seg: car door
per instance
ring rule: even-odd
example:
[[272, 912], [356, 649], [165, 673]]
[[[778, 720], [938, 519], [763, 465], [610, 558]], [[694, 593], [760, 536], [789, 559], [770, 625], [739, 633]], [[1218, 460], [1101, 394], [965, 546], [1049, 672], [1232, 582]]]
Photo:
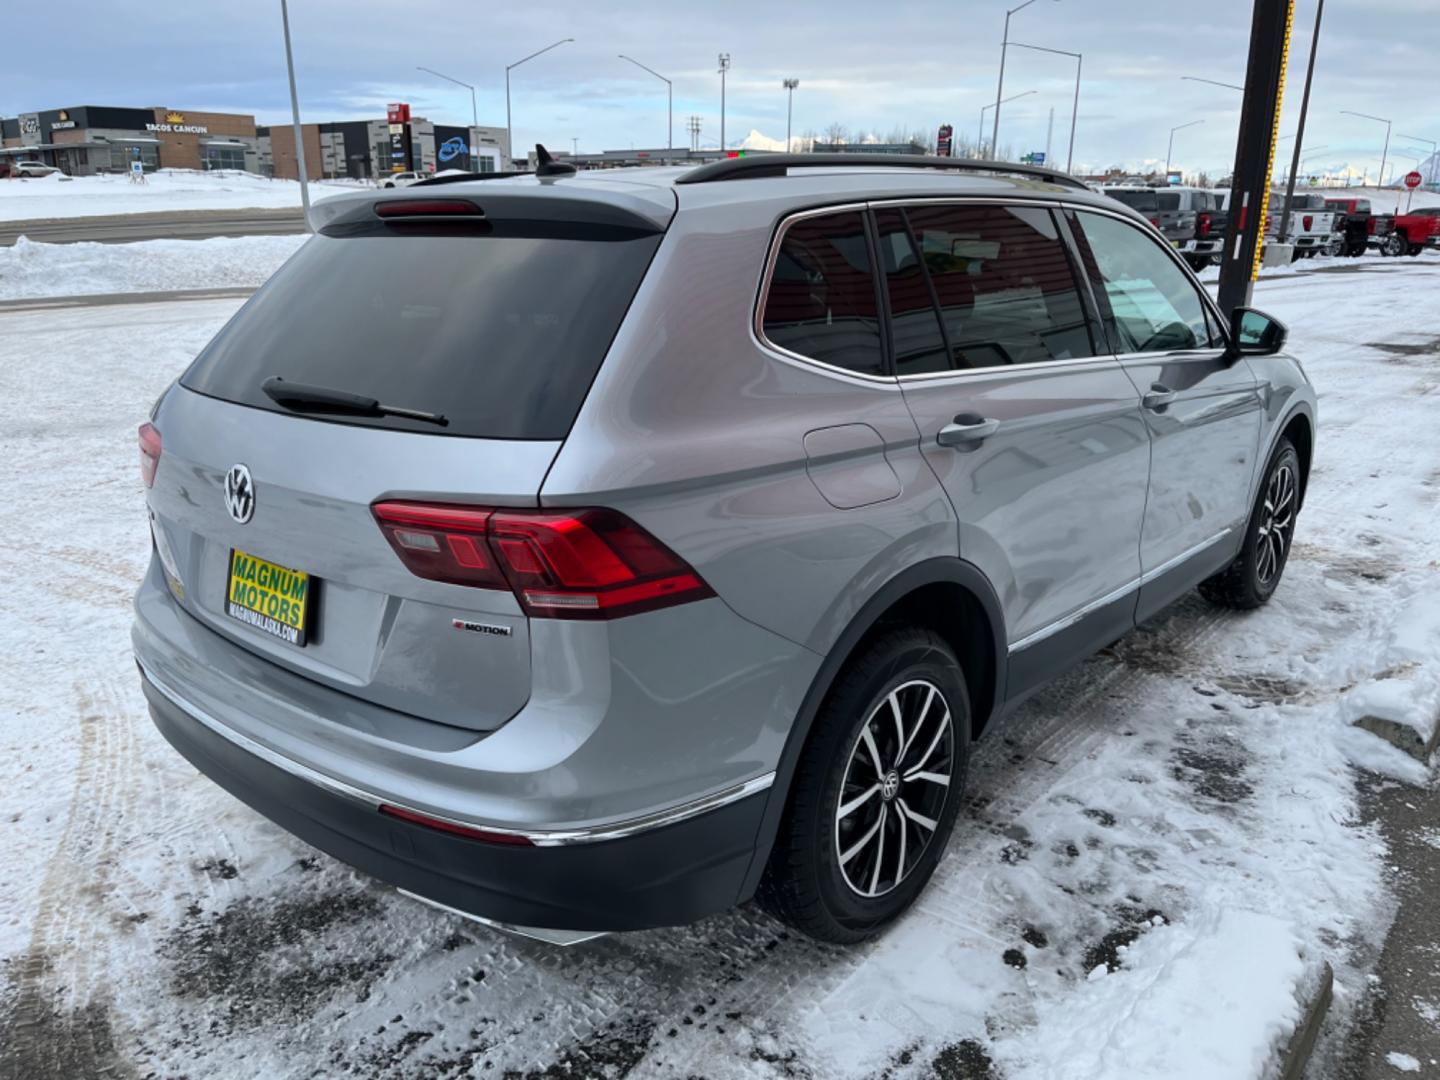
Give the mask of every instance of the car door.
[[1075, 232], [1116, 357], [1140, 394], [1151, 443], [1150, 481], [1140, 544], [1142, 583], [1137, 619], [1143, 619], [1228, 562], [1236, 551], [1248, 511], [1261, 427], [1261, 402], [1254, 373], [1243, 358], [1229, 358], [1218, 312], [1191, 275], [1149, 231], [1125, 217], [1094, 210], [1074, 211]]
[[958, 518], [960, 556], [977, 566], [994, 585], [1004, 612], [1011, 662], [1007, 693], [1012, 699], [1131, 627], [1149, 458], [1148, 439], [1137, 392], [1117, 361], [1106, 352], [1090, 315], [1088, 291], [1077, 275], [1051, 208], [989, 201], [958, 201], [874, 206], [878, 256], [884, 276], [896, 374], [921, 434], [922, 452], [948, 493]]

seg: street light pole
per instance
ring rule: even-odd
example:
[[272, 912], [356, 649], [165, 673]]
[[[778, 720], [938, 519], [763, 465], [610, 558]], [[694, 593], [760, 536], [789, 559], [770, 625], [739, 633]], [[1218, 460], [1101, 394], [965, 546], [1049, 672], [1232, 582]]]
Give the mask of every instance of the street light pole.
[[1202, 119], [1173, 127], [1170, 131], [1169, 145], [1167, 149], [1166, 171], [1167, 183], [1173, 152], [1173, 144], [1175, 132], [1204, 123]]
[[792, 128], [793, 104], [793, 93], [799, 84], [799, 79], [785, 78], [782, 84], [787, 91], [787, 126], [786, 153], [792, 152], [791, 134]]
[[[977, 153], [984, 157], [984, 144], [983, 137], [984, 113], [996, 106], [992, 103], [983, 106], [980, 112], [980, 120], [977, 135]], [[1011, 102], [1036, 93], [1036, 91], [1032, 90], [1017, 94], [1005, 99], [1002, 104]], [[993, 157], [994, 150], [992, 146], [991, 152]]]
[[1435, 181], [1436, 163], [1437, 142], [1435, 141], [1411, 135], [1407, 135], [1396, 133], [1398, 137], [1412, 140], [1418, 142], [1428, 144], [1431, 148], [1431, 154], [1429, 158], [1429, 181], [1432, 185]]
[[[1379, 186], [1384, 187], [1384, 170], [1387, 159], [1392, 127], [1392, 121], [1384, 118], [1342, 109], [1341, 114], [1354, 116], [1387, 124], [1387, 133], [1383, 150], [1379, 178]], [[1398, 196], [1397, 198], [1397, 209], [1398, 207]]]
[[1281, 217], [1277, 242], [1283, 244], [1287, 239], [1293, 203], [1293, 197], [1301, 155], [1309, 103], [1323, 14], [1324, 0], [1318, 0], [1313, 36], [1294, 147], [1283, 213]]
[[[474, 143], [478, 137], [478, 114], [474, 86], [424, 66], [417, 66], [417, 70], [423, 71], [445, 80], [469, 89], [472, 100], [472, 131], [468, 142]], [[474, 148], [469, 146], [467, 156], [470, 160], [472, 171], [474, 167]]]
[[726, 118], [726, 78], [731, 62], [729, 53], [722, 53], [718, 55], [719, 70], [722, 85], [721, 92], [720, 139], [720, 150], [723, 156], [726, 149], [725, 124]]
[[1239, 91], [1243, 93], [1245, 88], [1241, 86], [1204, 78], [1188, 76], [1180, 76], [1181, 81], [1193, 81], [1235, 90]]
[[1024, 2], [1006, 12], [999, 76], [996, 99], [994, 106], [995, 112], [992, 132], [991, 157], [995, 157], [998, 152], [998, 128], [1000, 120], [1003, 92], [1003, 87], [1006, 58], [1009, 43], [1008, 36], [1009, 21], [1012, 16], [1030, 5], [1036, 0], [1026, 0]]
[[510, 160], [509, 166], [513, 167], [514, 158], [513, 133], [511, 110], [510, 75], [511, 70], [565, 43], [572, 43], [575, 39], [566, 37], [505, 67], [507, 137], [506, 153]]
[[667, 136], [666, 147], [667, 151], [673, 148], [673, 86], [670, 80], [637, 60], [624, 54], [619, 54], [619, 58], [627, 61], [665, 82], [667, 86]]
[[308, 175], [305, 161], [302, 131], [299, 110], [288, 16], [288, 0], [281, 0], [282, 18], [292, 112], [298, 176], [301, 187], [302, 207], [307, 229], [309, 229], [310, 203], [308, 188]]
[[1083, 58], [1082, 54], [1068, 51], [1015, 42], [1010, 44], [1016, 47], [1059, 55], [1069, 56], [1077, 60], [1077, 68], [1074, 101], [1072, 108], [1072, 124], [1070, 138], [1069, 152], [1067, 158], [1067, 173], [1073, 166], [1073, 152], [1076, 124], [1078, 116], [1078, 104]]

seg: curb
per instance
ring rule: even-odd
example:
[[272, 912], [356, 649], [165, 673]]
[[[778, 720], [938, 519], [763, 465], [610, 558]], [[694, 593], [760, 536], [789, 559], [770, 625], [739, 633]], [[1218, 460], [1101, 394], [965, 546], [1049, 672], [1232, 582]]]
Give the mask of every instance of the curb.
[[1327, 1015], [1333, 999], [1334, 977], [1333, 970], [1329, 962], [1323, 962], [1317, 982], [1306, 1006], [1304, 1013], [1291, 1038], [1279, 1056], [1279, 1068], [1276, 1074], [1280, 1080], [1300, 1080], [1310, 1060], [1323, 1022]]

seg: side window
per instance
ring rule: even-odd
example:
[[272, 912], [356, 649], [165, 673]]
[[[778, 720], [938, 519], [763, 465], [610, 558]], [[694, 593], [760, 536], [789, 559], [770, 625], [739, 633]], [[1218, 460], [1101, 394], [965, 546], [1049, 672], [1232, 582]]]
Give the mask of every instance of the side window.
[[1167, 193], [1161, 193], [1156, 196], [1156, 203], [1159, 210], [1163, 212], [1173, 211], [1177, 211], [1181, 209], [1181, 197], [1180, 193], [1172, 192]]
[[884, 375], [877, 296], [862, 214], [857, 211], [800, 219], [785, 231], [768, 287], [762, 318], [763, 333], [770, 342], [786, 350], [823, 363], [865, 375]]
[[1152, 237], [1138, 227], [1106, 215], [1082, 212], [1076, 215], [1109, 304], [1119, 337], [1118, 348], [1121, 353], [1169, 351], [1209, 347], [1213, 342], [1204, 304], [1188, 277]]
[[945, 340], [934, 305], [924, 266], [911, 240], [902, 211], [887, 208], [876, 214], [879, 238], [878, 262], [885, 281], [890, 311], [895, 370], [898, 375], [916, 374], [949, 370]]
[[906, 213], [936, 293], [954, 368], [981, 368], [1089, 357], [1096, 354], [1083, 306], [1065, 249], [1049, 210], [1019, 207], [935, 205], [909, 207]]

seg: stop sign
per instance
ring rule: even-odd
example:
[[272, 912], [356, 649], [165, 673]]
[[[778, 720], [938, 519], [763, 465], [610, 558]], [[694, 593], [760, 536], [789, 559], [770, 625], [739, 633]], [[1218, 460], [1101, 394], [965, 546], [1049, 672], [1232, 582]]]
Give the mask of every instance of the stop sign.
[[1417, 171], [1410, 171], [1404, 178], [1405, 186], [1410, 189], [1414, 189], [1419, 187], [1423, 181], [1421, 173]]

